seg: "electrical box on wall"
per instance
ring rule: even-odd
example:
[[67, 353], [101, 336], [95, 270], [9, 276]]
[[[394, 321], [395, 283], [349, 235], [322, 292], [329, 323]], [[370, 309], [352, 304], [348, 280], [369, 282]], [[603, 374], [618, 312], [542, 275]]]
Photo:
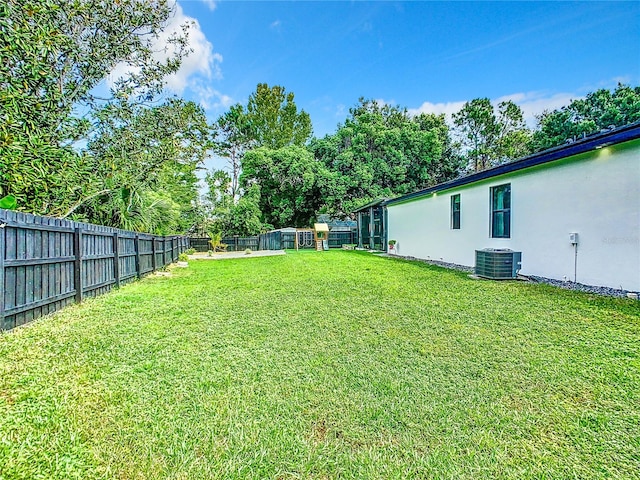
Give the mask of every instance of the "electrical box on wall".
[[577, 245], [578, 243], [578, 233], [570, 233], [569, 235], [570, 243], [573, 245]]

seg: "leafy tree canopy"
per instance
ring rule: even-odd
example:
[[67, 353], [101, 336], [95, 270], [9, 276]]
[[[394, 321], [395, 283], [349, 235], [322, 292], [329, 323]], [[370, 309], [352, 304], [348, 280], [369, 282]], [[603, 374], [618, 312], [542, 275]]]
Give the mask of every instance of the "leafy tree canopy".
[[239, 196], [239, 179], [241, 164], [241, 160], [246, 150], [250, 148], [253, 142], [249, 135], [249, 128], [248, 124], [249, 120], [242, 105], [236, 104], [231, 107], [230, 110], [218, 118], [214, 125], [215, 133], [215, 153], [227, 159], [231, 174], [229, 186], [232, 200], [236, 200]]
[[350, 213], [358, 205], [375, 198], [407, 193], [455, 177], [458, 173], [461, 159], [455, 152], [445, 120], [443, 115], [421, 114], [414, 117], [410, 116], [406, 109], [388, 105], [381, 105], [374, 101], [362, 99], [350, 111], [350, 115], [334, 134], [312, 142], [310, 146], [316, 159], [323, 163], [328, 171], [324, 187], [325, 199], [329, 213], [340, 216]]
[[322, 189], [327, 173], [323, 164], [315, 160], [312, 154], [304, 147], [291, 145], [277, 149], [262, 147], [247, 152], [243, 157], [241, 183], [245, 189], [256, 185], [260, 186], [258, 206], [263, 216], [263, 221], [277, 228], [292, 226], [304, 227], [309, 226], [318, 210], [324, 203]]
[[613, 92], [606, 89], [601, 89], [588, 94], [584, 99], [573, 100], [569, 105], [553, 111], [543, 113], [538, 119], [538, 129], [534, 132], [533, 139], [534, 150], [538, 151], [563, 144], [566, 140], [578, 138], [584, 135], [588, 135], [610, 127], [617, 127], [640, 121], [640, 87], [633, 87], [619, 83]]
[[261, 198], [259, 185], [255, 184], [247, 188], [244, 194], [237, 203], [233, 204], [218, 217], [214, 224], [214, 229], [228, 235], [250, 236], [259, 234], [272, 229], [273, 225], [263, 223], [261, 210], [259, 204]]
[[249, 98], [245, 113], [245, 126], [247, 135], [252, 141], [254, 146], [276, 149], [291, 145], [302, 146], [312, 137], [312, 127], [309, 115], [304, 110], [299, 111], [294, 101], [294, 93], [285, 91], [284, 87], [278, 86], [269, 87], [266, 83], [257, 85], [256, 91]]
[[206, 198], [209, 204], [213, 210], [222, 209], [227, 209], [234, 203], [231, 191], [231, 186], [232, 180], [230, 176], [226, 171], [219, 169], [215, 169], [206, 173], [205, 182], [208, 188]]
[[110, 104], [97, 112], [99, 128], [95, 136], [89, 143], [87, 149], [91, 163], [91, 172], [85, 182], [76, 186], [79, 192], [73, 196], [81, 198], [66, 214], [71, 214], [104, 224], [135, 230], [163, 233], [189, 230], [198, 220], [198, 194], [196, 171], [204, 160], [211, 146], [211, 134], [204, 111], [194, 103], [175, 98], [155, 107], [133, 107], [125, 102], [121, 105]]
[[[72, 148], [75, 143], [91, 138], [91, 123], [87, 115], [106, 102], [135, 102], [148, 101], [161, 90], [164, 76], [176, 71], [183, 56], [188, 53], [187, 25], [181, 33], [169, 39], [174, 54], [165, 61], [158, 60], [152, 43], [160, 35], [176, 5], [168, 0], [100, 2], [89, 0], [7, 0], [0, 5], [0, 134], [0, 195], [11, 194], [18, 199], [18, 208], [41, 214], [58, 214], [79, 201], [74, 193], [96, 166], [94, 162]], [[94, 90], [118, 65], [125, 65], [132, 73], [117, 81], [108, 99], [97, 98]]]
[[239, 104], [234, 105], [224, 114], [218, 118], [214, 125], [216, 131], [215, 152], [222, 157], [227, 159], [231, 177], [230, 189], [233, 200], [237, 201], [241, 194], [239, 181], [243, 155], [250, 149], [261, 147], [276, 149], [291, 145], [301, 146], [306, 144], [312, 135], [311, 119], [305, 111], [298, 111], [292, 92], [286, 92], [283, 86], [270, 87], [266, 84], [258, 84], [255, 92], [251, 94], [246, 106]]
[[531, 150], [531, 133], [525, 124], [522, 111], [513, 101], [500, 102], [496, 109], [488, 98], [478, 98], [466, 103], [460, 111], [452, 116], [463, 147], [463, 154], [471, 171], [480, 171], [491, 167], [529, 154]]

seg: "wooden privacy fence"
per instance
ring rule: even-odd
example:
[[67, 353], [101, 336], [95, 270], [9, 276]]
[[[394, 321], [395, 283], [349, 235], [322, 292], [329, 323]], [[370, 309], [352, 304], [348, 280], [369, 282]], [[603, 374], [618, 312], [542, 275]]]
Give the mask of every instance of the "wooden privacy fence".
[[259, 236], [242, 237], [236, 236], [230, 237], [222, 237], [221, 242], [227, 246], [226, 249], [228, 251], [243, 251], [247, 249], [255, 250], [259, 250]]
[[[289, 232], [276, 231], [264, 233], [258, 236], [244, 237], [235, 236], [222, 238], [221, 242], [227, 246], [227, 251], [243, 251], [248, 248], [252, 250], [268, 250], [291, 249], [295, 249], [295, 232]], [[329, 248], [341, 248], [343, 244], [353, 244], [357, 243], [357, 230], [350, 231], [330, 231], [328, 239], [329, 241]], [[188, 239], [189, 241], [189, 246], [197, 251], [204, 252], [210, 250], [209, 238], [203, 237], [192, 237]], [[299, 248], [315, 248], [315, 244], [310, 244]]]
[[96, 296], [165, 266], [177, 260], [179, 254], [188, 248], [188, 238], [178, 236], [159, 236], [128, 231], [108, 227], [53, 218], [37, 216], [0, 209], [0, 302], [0, 330], [7, 330], [57, 310], [71, 303], [80, 302], [86, 297]]
[[199, 252], [206, 252], [211, 249], [210, 242], [209, 244], [210, 238], [206, 237], [191, 237], [187, 239], [189, 242], [189, 247]]

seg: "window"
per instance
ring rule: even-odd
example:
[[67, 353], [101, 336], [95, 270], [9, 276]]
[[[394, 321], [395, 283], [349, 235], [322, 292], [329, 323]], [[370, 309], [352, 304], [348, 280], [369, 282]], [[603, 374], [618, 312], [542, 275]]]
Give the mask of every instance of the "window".
[[451, 196], [451, 229], [460, 229], [460, 194], [456, 194]]
[[496, 238], [510, 238], [510, 201], [511, 187], [509, 183], [491, 188], [491, 237]]

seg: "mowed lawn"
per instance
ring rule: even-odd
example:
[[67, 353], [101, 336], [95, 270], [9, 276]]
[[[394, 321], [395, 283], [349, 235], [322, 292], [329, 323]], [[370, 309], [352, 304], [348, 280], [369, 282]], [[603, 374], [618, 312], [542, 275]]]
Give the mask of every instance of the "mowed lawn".
[[283, 257], [191, 262], [189, 269], [174, 269], [171, 277], [151, 277], [0, 336], [0, 480], [48, 478], [188, 479], [485, 478], [640, 478], [640, 301], [610, 299], [517, 282], [474, 281], [459, 272], [357, 252], [293, 252]]

